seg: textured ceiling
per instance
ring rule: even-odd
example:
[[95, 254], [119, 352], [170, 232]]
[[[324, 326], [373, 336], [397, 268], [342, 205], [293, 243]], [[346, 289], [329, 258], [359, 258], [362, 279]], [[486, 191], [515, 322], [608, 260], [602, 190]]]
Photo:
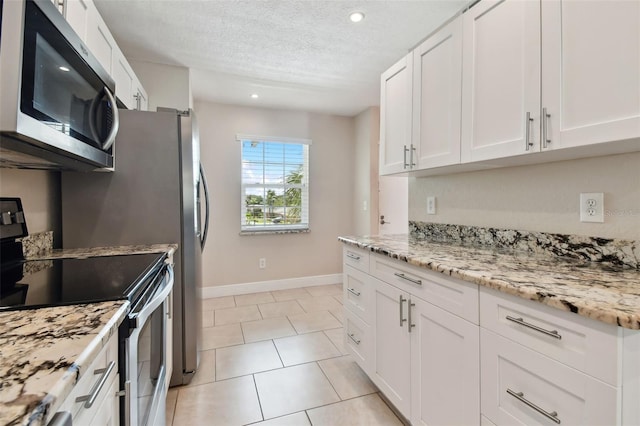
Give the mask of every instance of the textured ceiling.
[[[182, 0], [95, 0], [98, 8], [121, 48], [129, 59], [183, 66], [192, 69], [192, 86], [194, 98], [227, 103], [320, 111], [345, 115], [355, 115], [369, 106], [379, 104], [379, 75], [441, 24], [467, 5], [469, 0], [418, 0], [408, 1], [270, 0], [233, 1], [227, 0], [188, 1]], [[354, 10], [363, 11], [366, 16], [363, 22], [354, 25], [347, 17]], [[259, 93], [259, 99], [250, 99], [250, 93]]]

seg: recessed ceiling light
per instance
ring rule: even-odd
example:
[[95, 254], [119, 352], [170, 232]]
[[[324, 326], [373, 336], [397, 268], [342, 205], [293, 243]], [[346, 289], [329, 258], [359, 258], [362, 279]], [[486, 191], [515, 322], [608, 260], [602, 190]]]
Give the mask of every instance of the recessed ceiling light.
[[254, 93], [255, 94], [251, 94], [251, 98], [256, 99], [259, 97], [258, 94]]
[[353, 22], [356, 23], [361, 21], [363, 20], [365, 16], [363, 12], [353, 12], [349, 15], [349, 19]]
[[70, 71], [70, 69], [66, 67], [62, 66], [59, 67], [59, 68], [61, 71], [68, 72]]

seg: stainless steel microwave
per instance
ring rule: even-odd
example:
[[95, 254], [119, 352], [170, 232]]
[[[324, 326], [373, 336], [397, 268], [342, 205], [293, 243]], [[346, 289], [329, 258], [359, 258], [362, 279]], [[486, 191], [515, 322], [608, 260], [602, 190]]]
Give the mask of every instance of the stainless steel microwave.
[[115, 83], [62, 16], [51, 0], [0, 0], [0, 167], [79, 170], [114, 169], [114, 143], [119, 123], [115, 92]]

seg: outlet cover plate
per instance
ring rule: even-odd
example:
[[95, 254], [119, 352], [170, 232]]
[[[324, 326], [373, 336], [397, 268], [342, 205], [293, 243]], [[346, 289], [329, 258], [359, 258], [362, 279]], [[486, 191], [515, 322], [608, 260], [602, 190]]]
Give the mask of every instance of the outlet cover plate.
[[604, 223], [604, 193], [580, 193], [580, 221], [583, 222]]

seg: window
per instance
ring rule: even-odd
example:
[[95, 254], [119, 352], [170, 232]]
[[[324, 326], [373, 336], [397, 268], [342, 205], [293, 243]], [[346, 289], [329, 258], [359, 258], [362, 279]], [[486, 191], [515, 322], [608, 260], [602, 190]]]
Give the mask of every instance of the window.
[[242, 170], [241, 185], [242, 200], [241, 205], [241, 232], [305, 231], [309, 229], [309, 147], [312, 141], [293, 139], [238, 135], [237, 138], [241, 143]]

